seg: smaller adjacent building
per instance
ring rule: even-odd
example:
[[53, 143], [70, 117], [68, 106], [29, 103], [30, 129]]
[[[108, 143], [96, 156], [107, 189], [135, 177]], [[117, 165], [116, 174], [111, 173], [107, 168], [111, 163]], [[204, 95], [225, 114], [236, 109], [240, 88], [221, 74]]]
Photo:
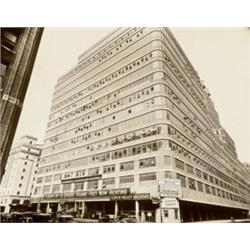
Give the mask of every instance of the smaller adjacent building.
[[0, 189], [0, 202], [1, 212], [9, 213], [11, 207], [17, 204], [28, 204], [30, 199], [31, 194], [34, 186], [35, 180], [35, 176], [37, 172], [38, 161], [40, 156], [41, 150], [42, 145], [37, 143], [37, 138], [32, 136], [26, 135], [21, 138], [21, 139], [19, 144], [12, 147], [6, 166], [6, 170], [1, 182]]

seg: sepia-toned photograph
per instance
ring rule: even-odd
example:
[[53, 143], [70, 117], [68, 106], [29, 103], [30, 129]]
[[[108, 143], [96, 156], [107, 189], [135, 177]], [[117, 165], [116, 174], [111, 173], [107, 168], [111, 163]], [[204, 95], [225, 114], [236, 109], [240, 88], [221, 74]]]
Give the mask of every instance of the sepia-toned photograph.
[[212, 223], [250, 223], [250, 217], [250, 67], [250, 29], [246, 27], [238, 28], [195, 28], [141, 27], [97, 28], [1, 27], [1, 108], [0, 112], [1, 128], [0, 145], [1, 149], [0, 217], [1, 223]]

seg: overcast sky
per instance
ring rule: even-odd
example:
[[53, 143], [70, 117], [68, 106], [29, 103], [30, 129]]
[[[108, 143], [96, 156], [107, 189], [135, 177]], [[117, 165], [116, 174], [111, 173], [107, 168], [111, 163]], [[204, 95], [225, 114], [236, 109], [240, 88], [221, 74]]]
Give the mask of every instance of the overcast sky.
[[[246, 28], [238, 29], [207, 29], [173, 28], [172, 30], [178, 41], [205, 84], [210, 91], [212, 99], [219, 114], [221, 124], [231, 136], [235, 142], [239, 159], [243, 162], [250, 162], [250, 30]], [[16, 133], [14, 142], [18, 141], [20, 137], [26, 134], [32, 135], [38, 137], [39, 142], [43, 142], [47, 125], [52, 98], [55, 84], [61, 75], [77, 64], [77, 59], [79, 55], [112, 30], [112, 28], [47, 28], [44, 32], [39, 49], [24, 104]]]

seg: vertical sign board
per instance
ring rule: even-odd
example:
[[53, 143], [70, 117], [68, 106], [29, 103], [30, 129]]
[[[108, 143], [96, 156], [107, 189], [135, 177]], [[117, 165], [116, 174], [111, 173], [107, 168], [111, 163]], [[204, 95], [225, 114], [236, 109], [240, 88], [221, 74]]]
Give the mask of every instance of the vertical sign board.
[[178, 179], [164, 179], [159, 181], [160, 196], [162, 197], [171, 198], [177, 198], [182, 196], [181, 187], [181, 181]]

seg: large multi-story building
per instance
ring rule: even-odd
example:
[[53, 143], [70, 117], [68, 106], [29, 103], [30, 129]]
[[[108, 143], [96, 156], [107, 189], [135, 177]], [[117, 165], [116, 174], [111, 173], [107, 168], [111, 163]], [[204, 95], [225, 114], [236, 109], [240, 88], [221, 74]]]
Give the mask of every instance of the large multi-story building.
[[222, 127], [209, 93], [170, 30], [166, 28], [118, 28], [78, 57], [78, 64], [58, 80], [55, 90], [34, 192], [33, 203], [38, 204], [38, 208], [43, 211], [47, 209], [73, 211], [79, 216], [92, 217], [96, 214], [116, 214], [127, 213], [132, 214], [142, 221], [171, 222], [222, 219], [245, 216], [250, 206], [249, 201], [250, 186], [242, 171], [242, 166], [237, 158], [234, 142]]
[[34, 27], [36, 28], [23, 28], [19, 27], [15, 28], [9, 28], [0, 28], [1, 37], [0, 70], [0, 148], [0, 182], [4, 173], [6, 164], [12, 144], [16, 129], [23, 105], [31, 74], [43, 31], [43, 28]]
[[9, 213], [11, 206], [18, 204], [24, 204], [29, 205], [30, 198], [34, 187], [35, 181], [35, 176], [37, 172], [38, 160], [40, 156], [41, 150], [41, 144], [37, 144], [37, 138], [27, 135], [22, 137], [20, 143], [12, 147], [7, 163], [6, 168], [5, 174], [3, 176], [0, 187], [0, 200], [1, 212]]

